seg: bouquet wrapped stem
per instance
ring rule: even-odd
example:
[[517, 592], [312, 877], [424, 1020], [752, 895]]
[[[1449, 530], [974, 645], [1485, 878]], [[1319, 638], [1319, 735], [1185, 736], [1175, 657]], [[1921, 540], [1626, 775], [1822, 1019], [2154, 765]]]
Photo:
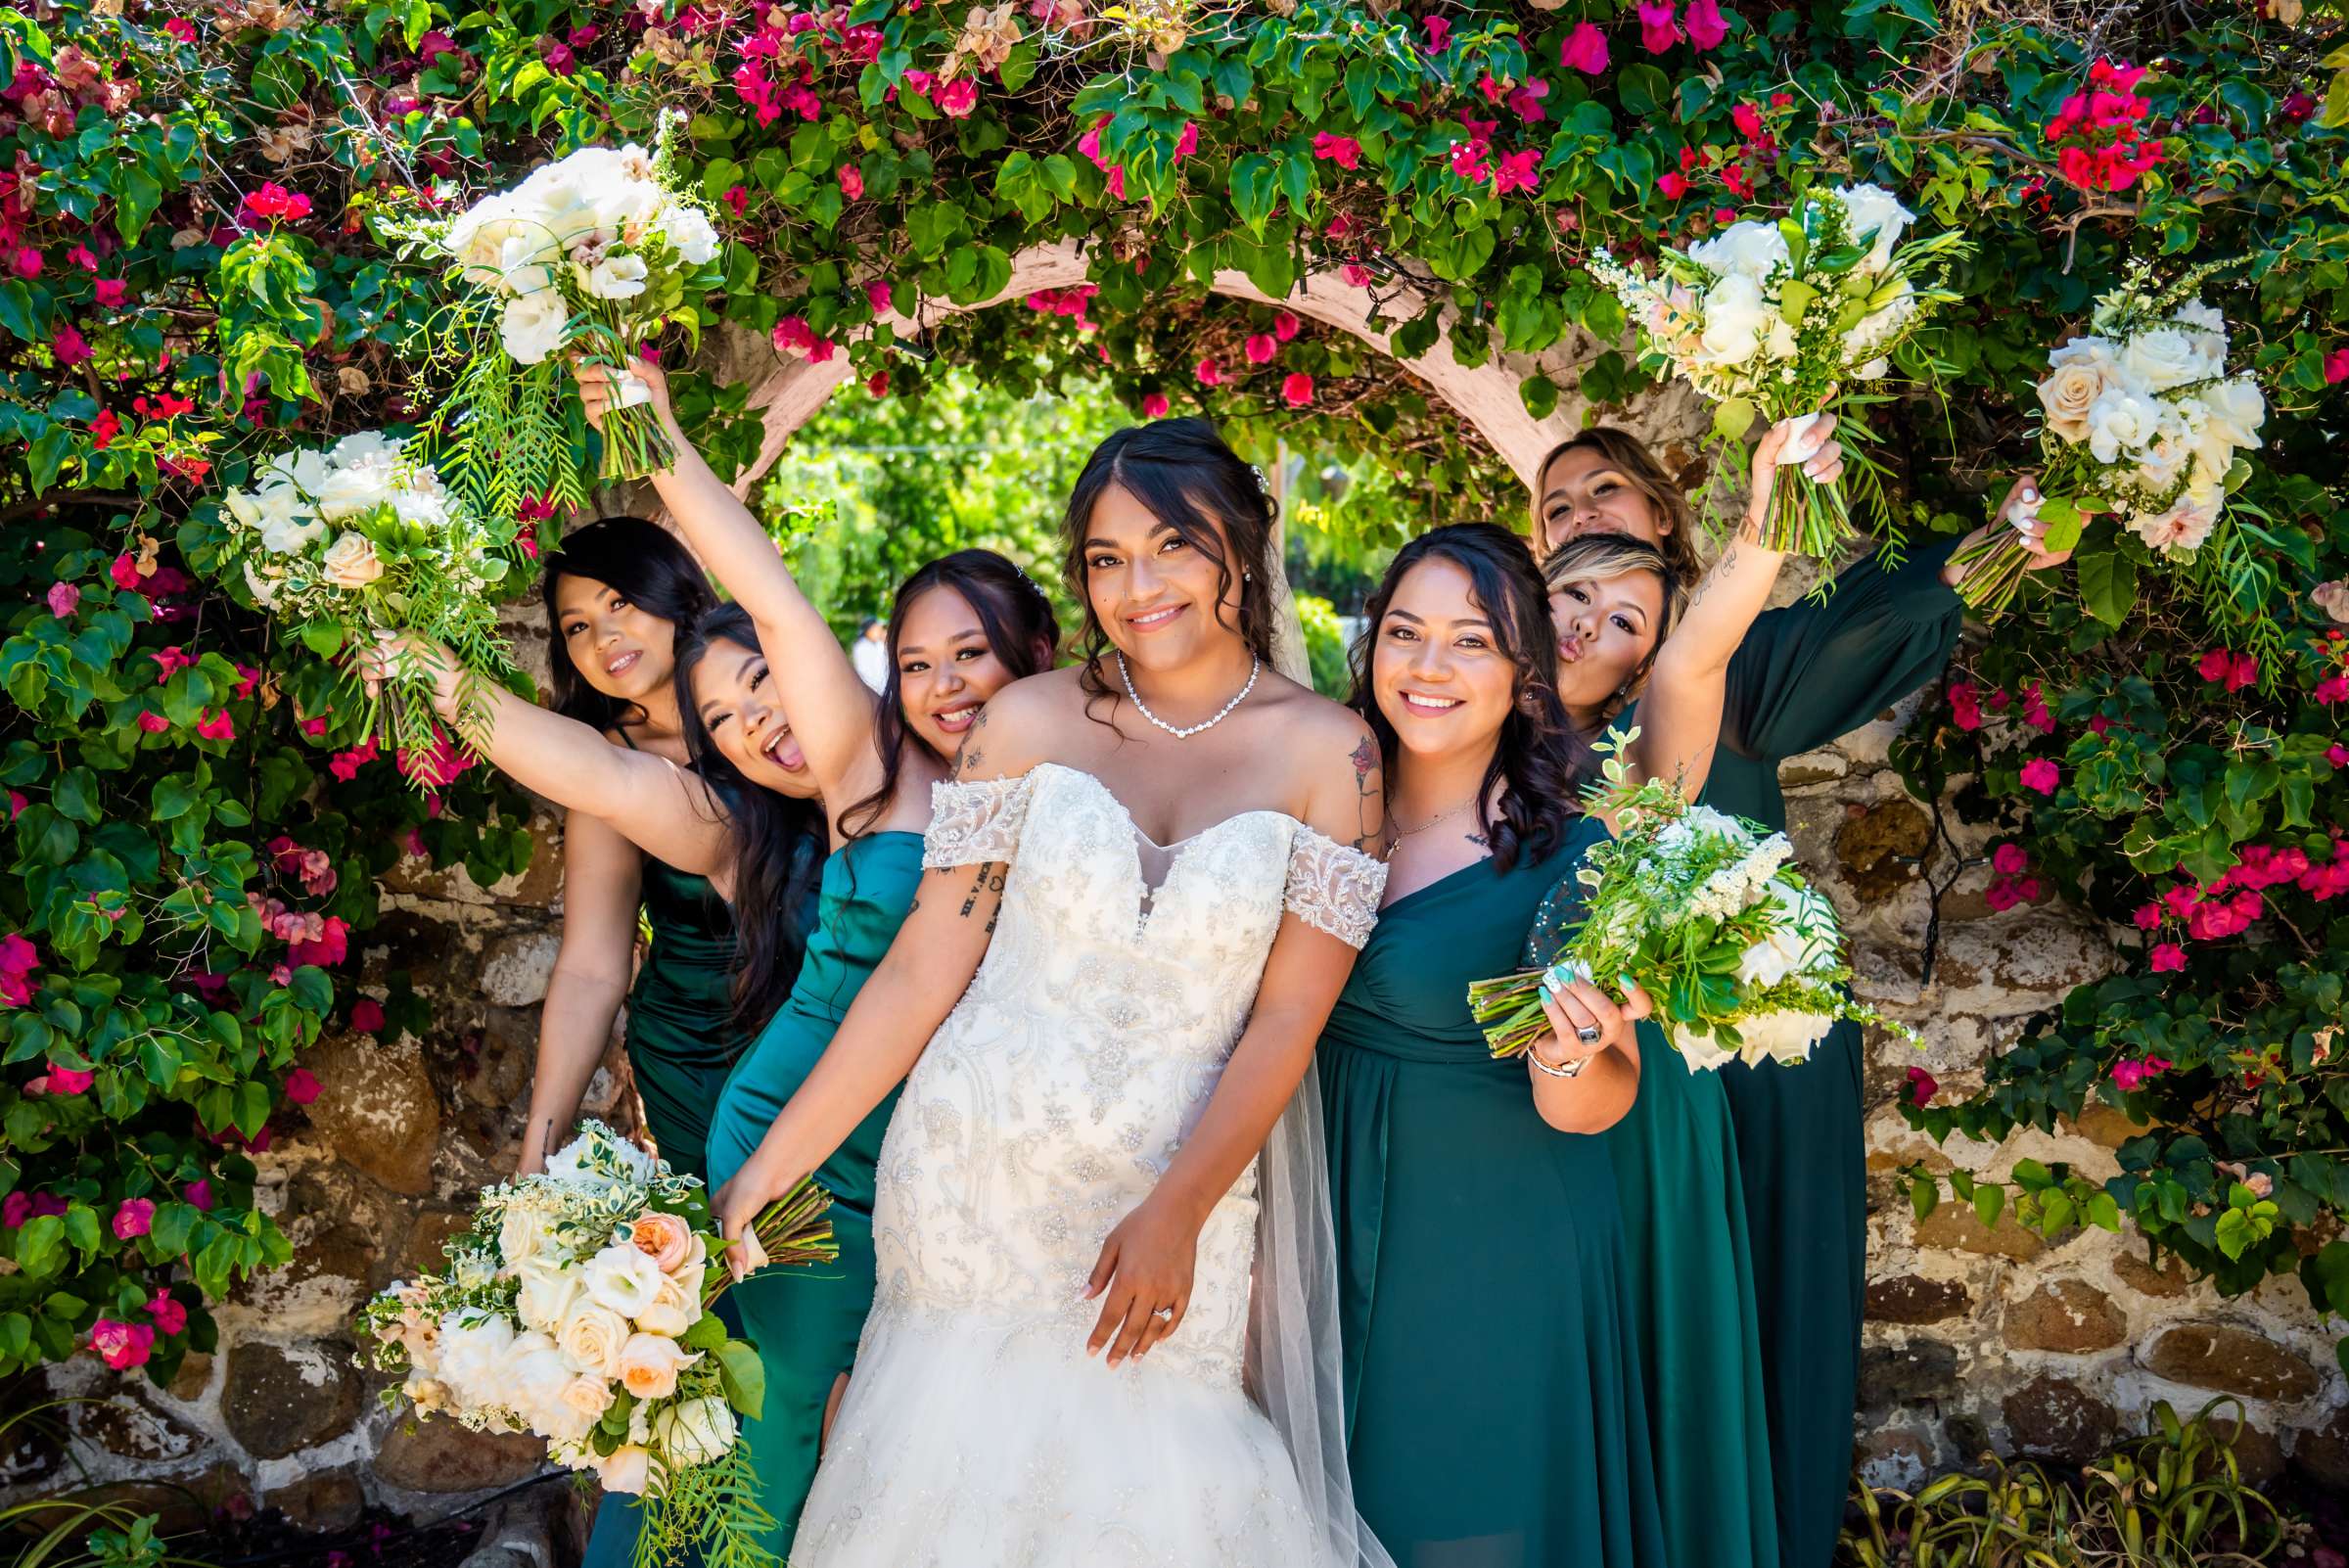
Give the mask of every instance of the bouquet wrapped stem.
[[642, 347], [615, 311], [606, 311], [606, 319], [587, 329], [585, 358], [612, 371], [615, 401], [604, 416], [600, 432], [603, 452], [598, 476], [604, 484], [630, 483], [672, 468], [677, 456], [675, 444], [652, 404], [650, 388], [631, 368]]
[[[758, 1217], [752, 1228], [767, 1258], [767, 1267], [798, 1268], [838, 1262], [839, 1251], [832, 1224], [826, 1216], [834, 1200], [832, 1194], [809, 1178], [806, 1178]], [[730, 1272], [713, 1269], [702, 1293], [704, 1310], [714, 1305], [732, 1282]]]
[[[1830, 561], [1838, 557], [1853, 534], [1848, 498], [1839, 481], [1823, 483], [1811, 478], [1796, 461], [1785, 459], [1773, 486], [1772, 498], [1758, 540], [1763, 549]], [[1789, 440], [1788, 447], [1801, 455], [1808, 455], [1807, 429]]]

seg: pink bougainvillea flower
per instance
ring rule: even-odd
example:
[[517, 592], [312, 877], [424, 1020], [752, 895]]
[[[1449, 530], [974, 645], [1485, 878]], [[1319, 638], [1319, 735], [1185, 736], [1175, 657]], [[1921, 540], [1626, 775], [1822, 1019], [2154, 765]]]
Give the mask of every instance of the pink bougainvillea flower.
[[234, 740], [236, 732], [229, 711], [224, 708], [208, 718], [201, 715], [195, 727], [198, 735], [203, 738], [225, 741]]
[[1292, 408], [1304, 408], [1312, 403], [1314, 392], [1313, 379], [1309, 375], [1298, 371], [1287, 376], [1282, 384], [1281, 394], [1285, 402]]
[[1764, 119], [1761, 110], [1754, 104], [1741, 102], [1732, 109], [1732, 120], [1740, 135], [1750, 141], [1762, 135], [1764, 128]]
[[380, 1031], [385, 1027], [386, 1016], [381, 1004], [371, 997], [362, 997], [352, 1005], [350, 1017], [351, 1028], [360, 1032], [373, 1034]]
[[1196, 154], [1199, 142], [1199, 135], [1196, 123], [1186, 121], [1177, 139], [1174, 151], [1174, 159], [1176, 162]]
[[342, 963], [347, 955], [347, 924], [341, 917], [329, 916], [322, 923], [323, 929], [316, 939], [305, 939], [290, 943], [288, 956], [293, 964], [328, 967]]
[[770, 340], [777, 349], [800, 358], [807, 357], [817, 339], [804, 316], [794, 314], [783, 317], [771, 331]]
[[2182, 971], [2186, 965], [2185, 949], [2179, 944], [2166, 942], [2157, 945], [2151, 952], [2151, 970], [2157, 973]]
[[274, 182], [268, 182], [245, 199], [243, 211], [264, 222], [297, 222], [309, 215], [312, 208], [310, 199], [305, 195], [290, 191]]
[[1492, 179], [1492, 169], [1485, 157], [1487, 145], [1483, 140], [1472, 140], [1453, 144], [1451, 154], [1451, 166], [1453, 173], [1472, 184], [1481, 185]]
[[52, 1065], [46, 1075], [47, 1080], [46, 1092], [64, 1096], [76, 1096], [88, 1091], [94, 1082], [94, 1070], [78, 1070]]
[[209, 1178], [198, 1178], [182, 1188], [182, 1197], [191, 1206], [202, 1212], [209, 1212], [214, 1206], [214, 1199]]
[[2168, 1070], [2174, 1065], [2170, 1060], [2155, 1057], [2147, 1057], [2137, 1059], [2126, 1059], [2115, 1064], [2111, 1076], [2115, 1084], [2125, 1092], [2135, 1091], [2148, 1079]]
[[143, 1365], [150, 1360], [157, 1331], [151, 1324], [133, 1324], [100, 1317], [91, 1330], [91, 1347], [99, 1353], [109, 1367], [117, 1370], [127, 1370]]
[[869, 396], [880, 397], [888, 395], [890, 391], [889, 373], [884, 369], [873, 373], [865, 382], [865, 389]]
[[1534, 189], [1539, 183], [1537, 171], [1541, 156], [1539, 150], [1530, 148], [1501, 156], [1496, 168], [1493, 189], [1496, 197], [1504, 197], [1513, 191]]
[[1341, 265], [1340, 272], [1343, 279], [1349, 286], [1359, 289], [1367, 290], [1372, 286], [1373, 278], [1368, 268], [1357, 262], [1348, 262]]
[[123, 551], [110, 565], [110, 578], [118, 587], [128, 590], [136, 590], [141, 586], [143, 575], [140, 571], [136, 557], [131, 552]]
[[1572, 69], [1587, 75], [1595, 76], [1603, 72], [1609, 65], [1609, 52], [1605, 34], [1594, 23], [1586, 21], [1578, 23], [1561, 45], [1560, 60], [1561, 69]]
[[2060, 782], [2060, 770], [2056, 762], [2048, 758], [2033, 758], [2024, 763], [2020, 771], [2020, 781], [2023, 786], [2045, 796], [2052, 796]]
[[0, 1200], [0, 1225], [10, 1229], [21, 1229], [32, 1217], [33, 1205], [31, 1195], [22, 1190], [16, 1190]]
[[[329, 761], [329, 770], [340, 781], [348, 782], [355, 778], [361, 765], [377, 759], [379, 752], [375, 739], [370, 735], [357, 746], [332, 756]], [[317, 721], [322, 731], [325, 723], [322, 719]]]
[[1547, 117], [1541, 101], [1549, 91], [1549, 85], [1542, 79], [1533, 78], [1514, 89], [1507, 95], [1507, 107], [1526, 123], [1541, 123]]
[[570, 45], [559, 40], [549, 39], [543, 42], [541, 48], [542, 60], [550, 71], [559, 76], [568, 76], [576, 70], [576, 54]]
[[2225, 649], [2213, 649], [2202, 656], [2196, 667], [2198, 674], [2205, 682], [2215, 682], [2225, 679], [2231, 664], [2231, 655]]
[[1683, 35], [1677, 20], [1675, 0], [1641, 0], [1635, 8], [1641, 25], [1643, 46], [1649, 54], [1659, 54], [1669, 51]]
[[193, 667], [197, 661], [175, 645], [152, 653], [150, 657], [159, 665], [159, 683], [167, 682], [178, 670]]
[[1317, 131], [1312, 141], [1312, 152], [1314, 159], [1336, 162], [1342, 169], [1353, 171], [1359, 168], [1362, 150], [1358, 139]]
[[1690, 188], [1689, 183], [1683, 174], [1676, 170], [1669, 170], [1657, 179], [1657, 189], [1666, 199], [1677, 201], [1685, 196]]
[[2159, 926], [2161, 918], [2160, 906], [2152, 901], [2142, 905], [2134, 912], [2133, 920], [2140, 930], [2151, 931]]
[[170, 727], [170, 721], [160, 713], [150, 712], [141, 712], [135, 719], [138, 728], [147, 733], [158, 734], [167, 731]]
[[153, 1201], [145, 1198], [124, 1199], [117, 1208], [112, 1222], [113, 1234], [119, 1240], [128, 1240], [151, 1232], [156, 1205]]
[[2010, 842], [1998, 846], [1991, 856], [1994, 869], [2003, 874], [2018, 874], [2028, 869], [2028, 854], [2021, 846]]
[[838, 182], [845, 198], [852, 202], [859, 200], [864, 196], [864, 180], [859, 168], [853, 163], [843, 165], [838, 172]]
[[1447, 19], [1434, 14], [1421, 18], [1421, 23], [1427, 34], [1426, 42], [1421, 46], [1424, 52], [1430, 55], [1440, 55], [1448, 48], [1451, 23]]
[[1297, 315], [1284, 309], [1276, 312], [1273, 321], [1273, 335], [1278, 342], [1285, 343], [1295, 340], [1301, 329], [1301, 320]]
[[187, 1309], [175, 1298], [167, 1294], [158, 1296], [149, 1302], [147, 1311], [158, 1332], [165, 1336], [173, 1336], [185, 1332], [187, 1324]]
[[1249, 363], [1261, 365], [1268, 363], [1275, 357], [1277, 350], [1275, 340], [1270, 334], [1251, 334], [1245, 341], [1244, 351]]
[[92, 351], [82, 334], [73, 325], [61, 323], [52, 332], [50, 340], [51, 350], [61, 367], [69, 368], [86, 363], [92, 356]]
[[1199, 361], [1195, 369], [1195, 377], [1201, 385], [1210, 387], [1221, 386], [1223, 381], [1223, 375], [1214, 358], [1206, 358]]
[[194, 24], [185, 18], [173, 17], [162, 23], [162, 30], [180, 43], [192, 45], [197, 41], [197, 33]]
[[738, 183], [731, 186], [722, 194], [720, 199], [732, 211], [739, 220], [746, 212], [749, 195], [745, 185]]
[[53, 616], [61, 620], [71, 617], [76, 610], [81, 591], [74, 583], [60, 581], [53, 584], [47, 591], [46, 602]]
[[28, 279], [39, 276], [44, 266], [43, 256], [37, 248], [26, 246], [15, 251], [10, 258], [11, 269], [20, 277]]
[[239, 700], [247, 700], [253, 696], [262, 676], [260, 669], [238, 663], [235, 667], [239, 678], [234, 695]]
[[976, 83], [970, 77], [958, 77], [938, 88], [935, 97], [936, 107], [949, 118], [967, 117], [976, 107], [978, 92]]
[[10, 789], [8, 795], [10, 820], [14, 821], [21, 816], [28, 804], [27, 798], [18, 791]]
[[2329, 746], [2326, 755], [2327, 761], [2333, 767], [2338, 768], [2349, 764], [2349, 748], [2336, 741]]
[[1717, 48], [1726, 38], [1728, 30], [1727, 21], [1720, 11], [1716, 0], [1689, 0], [1685, 13], [1685, 24], [1687, 36], [1693, 48], [1701, 53]]
[[866, 284], [865, 291], [870, 307], [876, 314], [887, 313], [893, 310], [893, 291], [891, 283], [886, 280], [875, 280]]
[[1154, 392], [1144, 395], [1141, 402], [1142, 412], [1145, 418], [1154, 420], [1165, 418], [1172, 407], [1166, 393]]
[[317, 1099], [322, 1089], [320, 1082], [308, 1069], [297, 1067], [290, 1072], [285, 1081], [286, 1098], [295, 1105], [306, 1105]]
[[1938, 1091], [1939, 1086], [1936, 1079], [1923, 1068], [1912, 1066], [1908, 1069], [1908, 1098], [1911, 1103], [1921, 1107], [1929, 1103]]
[[2335, 385], [2349, 380], [2349, 345], [2327, 352], [2322, 361], [2323, 377], [2328, 385]]

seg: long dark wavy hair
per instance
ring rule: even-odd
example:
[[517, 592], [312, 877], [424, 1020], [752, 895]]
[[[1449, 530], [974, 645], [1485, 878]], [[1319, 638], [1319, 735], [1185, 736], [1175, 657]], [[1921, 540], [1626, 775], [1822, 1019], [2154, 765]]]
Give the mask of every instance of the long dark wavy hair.
[[700, 718], [691, 684], [693, 669], [721, 642], [754, 653], [761, 651], [751, 615], [735, 604], [722, 604], [709, 611], [678, 636], [675, 680], [685, 741], [694, 767], [727, 805], [732, 816], [733, 896], [738, 949], [732, 995], [736, 1023], [747, 1031], [762, 1027], [790, 994], [805, 954], [813, 893], [820, 877], [828, 836], [822, 802], [789, 797], [752, 783], [720, 751]]
[[[1510, 712], [1480, 788], [1479, 822], [1497, 870], [1507, 871], [1521, 855], [1539, 861], [1554, 852], [1581, 807], [1581, 786], [1595, 770], [1595, 756], [1574, 732], [1555, 687], [1556, 637], [1545, 585], [1521, 537], [1490, 522], [1440, 527], [1411, 540], [1399, 551], [1365, 609], [1366, 626], [1352, 651], [1353, 688], [1348, 705], [1368, 723], [1377, 739], [1390, 791], [1397, 777], [1399, 735], [1377, 704], [1371, 666], [1383, 620], [1403, 580], [1414, 567], [1431, 560], [1451, 561], [1470, 576], [1472, 598], [1491, 622], [1494, 643], [1515, 669]], [[1496, 781], [1506, 781], [1497, 817], [1490, 801]]]
[[717, 601], [706, 575], [677, 536], [646, 519], [615, 515], [571, 532], [543, 564], [543, 594], [550, 634], [550, 681], [553, 711], [606, 732], [625, 724], [643, 722], [647, 715], [639, 704], [611, 697], [589, 684], [570, 655], [557, 607], [557, 585], [564, 576], [585, 577], [606, 584], [643, 612], [673, 623], [680, 639]]
[[858, 833], [887, 810], [898, 788], [904, 745], [912, 735], [902, 710], [901, 679], [898, 662], [900, 636], [909, 610], [930, 590], [946, 587], [961, 595], [977, 615], [991, 653], [1016, 680], [1050, 669], [1059, 646], [1060, 630], [1055, 611], [1042, 590], [1011, 560], [991, 550], [965, 549], [932, 560], [913, 573], [898, 587], [886, 628], [890, 665], [877, 717], [875, 740], [883, 770], [880, 786], [842, 813], [843, 831]]
[[1094, 449], [1073, 488], [1064, 517], [1064, 576], [1083, 618], [1076, 652], [1084, 662], [1081, 683], [1088, 698], [1118, 699], [1102, 674], [1100, 661], [1112, 645], [1090, 603], [1085, 542], [1095, 507], [1110, 485], [1122, 486], [1176, 534], [1217, 565], [1219, 604], [1240, 583], [1238, 629], [1254, 653], [1272, 666], [1275, 622], [1269, 555], [1275, 508], [1257, 472], [1226, 445], [1211, 423], [1194, 417], [1160, 420], [1115, 432]]

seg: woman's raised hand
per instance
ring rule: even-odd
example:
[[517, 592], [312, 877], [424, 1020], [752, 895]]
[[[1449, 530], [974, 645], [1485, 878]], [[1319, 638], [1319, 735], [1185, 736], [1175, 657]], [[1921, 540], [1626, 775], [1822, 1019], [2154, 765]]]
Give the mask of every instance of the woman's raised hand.
[[[570, 361], [588, 422], [600, 432], [607, 413], [632, 396], [639, 402], [648, 398], [662, 424], [675, 434], [676, 426], [665, 371], [648, 360], [635, 360], [625, 372], [599, 362], [591, 362], [575, 357]], [[624, 384], [632, 379], [646, 390], [639, 394], [623, 391]]]
[[1756, 524], [1768, 516], [1770, 503], [1779, 469], [1790, 455], [1799, 454], [1802, 473], [1817, 484], [1831, 484], [1840, 480], [1845, 466], [1843, 446], [1834, 437], [1836, 416], [1825, 412], [1813, 416], [1807, 427], [1802, 420], [1781, 421], [1772, 426], [1756, 443], [1751, 466], [1751, 495], [1747, 517]]
[[384, 682], [396, 676], [429, 675], [436, 685], [435, 705], [444, 718], [452, 715], [462, 675], [454, 656], [445, 647], [411, 633], [379, 629], [355, 648], [356, 669], [371, 700], [379, 695]]

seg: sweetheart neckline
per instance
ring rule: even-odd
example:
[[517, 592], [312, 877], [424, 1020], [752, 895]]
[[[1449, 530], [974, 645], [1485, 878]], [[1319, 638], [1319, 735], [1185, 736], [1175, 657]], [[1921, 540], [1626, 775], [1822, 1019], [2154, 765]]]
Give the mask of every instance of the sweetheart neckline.
[[1036, 762], [1031, 770], [1049, 768], [1081, 778], [1090, 784], [1117, 808], [1135, 837], [1163, 853], [1170, 853], [1232, 823], [1258, 816], [1272, 816], [1314, 832], [1309, 823], [1291, 813], [1271, 807], [1250, 808], [1222, 818], [1171, 843], [1161, 843], [1142, 830], [1130, 807], [1098, 776], [1084, 769], [1055, 761]]

